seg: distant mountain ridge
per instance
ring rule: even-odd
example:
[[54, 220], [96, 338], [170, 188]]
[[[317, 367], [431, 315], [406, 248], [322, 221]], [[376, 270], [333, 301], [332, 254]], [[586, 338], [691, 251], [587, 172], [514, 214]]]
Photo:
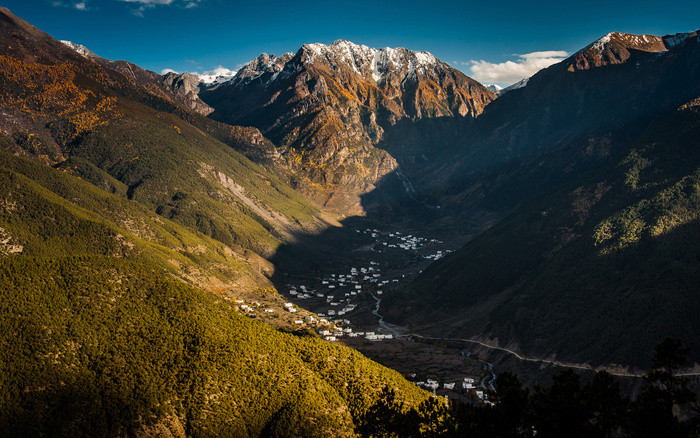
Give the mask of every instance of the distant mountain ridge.
[[119, 72], [159, 94], [164, 95], [187, 108], [206, 116], [214, 110], [198, 98], [200, 78], [186, 73], [181, 75], [171, 74], [162, 75], [142, 68], [135, 64], [119, 60], [115, 61], [100, 57], [85, 46], [64, 40], [60, 42], [80, 55], [81, 55]]
[[401, 121], [433, 118], [476, 117], [495, 96], [483, 86], [426, 52], [415, 52], [405, 49], [375, 49], [340, 40], [330, 45], [306, 44], [296, 52], [278, 56], [263, 54], [242, 68], [232, 80], [203, 89], [199, 97], [216, 110], [209, 116], [223, 122], [256, 127], [275, 144], [300, 178], [296, 187], [327, 207], [353, 212], [361, 211], [358, 196], [372, 189], [379, 180], [397, 167], [397, 162], [385, 151], [375, 148], [379, 142], [385, 140], [385, 131]]
[[700, 38], [697, 32], [660, 37], [610, 33], [564, 61], [535, 74], [523, 88], [508, 92], [492, 103], [476, 121], [472, 145], [459, 160], [465, 175], [446, 190], [446, 198], [461, 196], [470, 207], [494, 211], [510, 209], [511, 214], [456, 253], [430, 266], [403, 294], [385, 298], [390, 321], [425, 329], [428, 333], [484, 340], [531, 356], [598, 365], [611, 363], [642, 368], [640, 353], [668, 334], [683, 339], [693, 348], [693, 361], [700, 363], [698, 335], [694, 322], [700, 303], [696, 285], [697, 263], [698, 195], [695, 184], [699, 167]]
[[[215, 84], [216, 88], [223, 85], [241, 88], [256, 80], [260, 80], [266, 87], [273, 86], [303, 70], [309, 65], [320, 64], [335, 73], [334, 78], [339, 81], [343, 79], [352, 81], [352, 72], [368, 82], [372, 82], [392, 98], [398, 97], [409, 87], [411, 82], [434, 80], [436, 84], [445, 87], [452, 84], [458, 76], [460, 81], [467, 77], [457, 70], [440, 61], [428, 52], [416, 52], [401, 48], [390, 48], [376, 49], [343, 40], [338, 40], [330, 45], [316, 43], [303, 45], [296, 54], [288, 53], [281, 56], [262, 54], [239, 70], [235, 77], [226, 82]], [[469, 101], [474, 98], [461, 90], [454, 90], [454, 102], [434, 115], [445, 115], [476, 116], [481, 112], [488, 99], [477, 102]], [[423, 114], [424, 109], [418, 105], [414, 110], [413, 116], [419, 118], [426, 116], [431, 117], [430, 113]], [[470, 86], [480, 85], [476, 81], [468, 80]]]

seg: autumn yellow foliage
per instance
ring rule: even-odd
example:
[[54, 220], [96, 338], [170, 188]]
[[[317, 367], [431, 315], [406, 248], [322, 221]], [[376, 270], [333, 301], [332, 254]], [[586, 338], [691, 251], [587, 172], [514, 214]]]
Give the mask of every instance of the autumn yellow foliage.
[[28, 63], [12, 57], [0, 56], [0, 103], [3, 107], [31, 114], [41, 113], [66, 120], [76, 127], [76, 135], [89, 130], [106, 121], [113, 112], [116, 102], [116, 98], [97, 94], [88, 88], [76, 86], [75, 82], [79, 75], [72, 63], [64, 63], [49, 65]]

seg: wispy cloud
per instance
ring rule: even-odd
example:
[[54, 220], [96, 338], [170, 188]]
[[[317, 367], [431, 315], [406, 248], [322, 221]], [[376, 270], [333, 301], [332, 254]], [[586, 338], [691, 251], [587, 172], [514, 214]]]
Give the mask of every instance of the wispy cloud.
[[470, 65], [471, 76], [475, 79], [483, 83], [500, 83], [511, 84], [533, 75], [540, 70], [559, 62], [565, 59], [569, 54], [564, 51], [541, 51], [518, 55], [513, 55], [519, 58], [515, 61], [508, 61], [501, 63], [491, 63], [483, 60], [475, 61], [463, 62], [462, 65]]
[[217, 67], [211, 70], [203, 72], [204, 75], [212, 75], [216, 76], [223, 75], [230, 75], [235, 74], [237, 70], [232, 70], [222, 66], [223, 65], [218, 65]]
[[137, 5], [139, 6], [133, 10], [134, 14], [143, 17], [146, 10], [155, 8], [159, 6], [176, 6], [186, 8], [193, 8], [198, 6], [205, 0], [118, 0], [120, 1]]
[[61, 7], [79, 10], [82, 11], [88, 11], [92, 9], [89, 5], [87, 1], [72, 1], [54, 0], [52, 4], [55, 7]]

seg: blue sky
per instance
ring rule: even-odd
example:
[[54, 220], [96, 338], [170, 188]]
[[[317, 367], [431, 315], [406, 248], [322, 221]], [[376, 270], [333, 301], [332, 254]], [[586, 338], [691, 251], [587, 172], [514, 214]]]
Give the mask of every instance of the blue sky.
[[159, 73], [166, 69], [203, 73], [221, 67], [235, 70], [263, 52], [277, 55], [295, 51], [304, 43], [331, 43], [339, 38], [373, 47], [405, 47], [412, 50], [427, 51], [483, 83], [509, 84], [566, 55], [573, 53], [611, 31], [660, 35], [692, 31], [700, 28], [700, 0], [676, 0], [672, 2], [589, 0], [584, 2], [540, 1], [442, 1], [390, 0], [313, 1], [145, 0], [5, 0], [0, 3], [15, 14], [56, 38], [73, 41], [108, 59], [123, 59]]

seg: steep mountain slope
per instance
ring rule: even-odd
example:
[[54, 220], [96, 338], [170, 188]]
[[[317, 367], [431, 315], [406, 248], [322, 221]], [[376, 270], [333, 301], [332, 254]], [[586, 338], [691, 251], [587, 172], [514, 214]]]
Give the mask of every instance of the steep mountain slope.
[[[233, 287], [252, 288], [266, 284], [266, 279], [245, 261], [251, 256], [239, 247], [233, 249], [219, 242], [157, 215], [140, 204], [109, 193], [66, 173], [29, 160], [15, 157], [0, 151], [0, 170], [2, 174], [0, 222], [3, 236], [2, 256], [19, 255], [29, 257], [58, 257], [92, 255], [125, 258], [147, 263], [194, 285], [211, 288]], [[0, 143], [10, 143], [5, 137], [0, 137]], [[113, 187], [119, 187], [119, 181], [113, 181]]]
[[207, 115], [214, 110], [198, 98], [198, 92], [199, 78], [188, 74], [178, 75], [170, 73], [164, 76], [142, 68], [132, 63], [121, 60], [111, 60], [100, 57], [86, 47], [69, 41], [60, 41], [65, 45], [81, 55], [122, 74], [126, 77], [147, 88], [153, 93], [164, 98], [175, 102], [202, 115]]
[[695, 323], [700, 307], [698, 292], [698, 241], [700, 152], [700, 106], [697, 98], [647, 128], [594, 171], [557, 189], [525, 203], [506, 219], [453, 255], [431, 266], [410, 287], [401, 298], [386, 298], [394, 321], [412, 325], [429, 333], [478, 338], [513, 349], [525, 355], [598, 365], [617, 364], [644, 368], [643, 353], [666, 335], [675, 336], [691, 346], [693, 361], [700, 363], [700, 337]]
[[371, 190], [380, 179], [396, 168], [397, 163], [386, 151], [375, 148], [378, 142], [385, 140], [385, 131], [401, 121], [445, 117], [476, 117], [495, 96], [480, 84], [424, 52], [414, 52], [404, 49], [372, 49], [345, 41], [337, 41], [331, 45], [306, 44], [295, 54], [288, 53], [281, 57], [263, 54], [239, 71], [235, 79], [203, 91], [200, 98], [216, 109], [210, 117], [230, 123], [255, 126], [276, 144], [298, 175], [304, 178], [298, 182], [298, 187], [323, 204], [347, 212], [362, 212], [357, 195]]
[[[507, 153], [502, 159], [517, 158], [585, 139], [610, 137], [623, 140], [637, 134], [656, 118], [660, 117], [696, 96], [700, 83], [697, 73], [696, 57], [692, 52], [697, 51], [697, 33], [665, 38], [611, 33], [561, 63], [553, 65], [530, 78], [526, 86], [506, 93], [491, 105], [480, 119], [479, 138], [474, 140], [482, 143], [479, 150], [469, 152], [474, 156], [494, 147], [493, 155]], [[480, 166], [489, 158], [484, 157], [471, 167]], [[685, 42], [678, 45], [676, 40]]]
[[[500, 216], [517, 207], [522, 201], [592, 169], [645, 130], [648, 126], [698, 95], [700, 91], [697, 33], [663, 37], [641, 36], [613, 33], [581, 50], [568, 59], [541, 71], [529, 79], [527, 86], [507, 92], [490, 104], [480, 116], [468, 126], [463, 126], [461, 139], [453, 139], [451, 147], [437, 148], [444, 154], [430, 158], [438, 167], [421, 179], [419, 172], [413, 172], [415, 186], [422, 189], [422, 194], [452, 209], [470, 215], [489, 213]], [[417, 159], [417, 168], [425, 163]]]
[[[146, 435], [187, 436], [353, 436], [368, 411], [382, 400], [381, 387], [389, 385], [408, 406], [415, 406], [429, 396], [396, 374], [344, 347], [333, 346], [305, 333], [303, 337], [283, 334], [239, 314], [227, 299], [266, 282], [252, 261], [250, 251], [230, 247], [151, 212], [141, 204], [107, 192], [64, 171], [0, 151], [0, 389], [0, 434], [7, 436], [142, 436]], [[229, 292], [216, 297], [191, 286]], [[102, 174], [117, 190], [121, 183]], [[0, 137], [3, 146], [12, 142], [5, 137]]]
[[87, 179], [101, 187], [108, 187], [127, 198], [141, 203], [160, 215], [202, 232], [230, 246], [240, 245], [263, 255], [270, 255], [281, 241], [290, 237], [290, 233], [316, 227], [318, 223], [315, 218], [318, 210], [276, 177], [204, 132], [208, 130], [232, 145], [258, 149], [266, 143], [260, 134], [251, 129], [227, 127], [208, 121], [194, 112], [187, 112], [170, 100], [163, 97], [163, 92], [153, 93], [154, 83], [145, 88], [139, 83], [80, 54], [4, 11], [0, 38], [4, 41], [0, 60], [1, 104], [0, 130], [15, 143], [5, 145], [5, 149], [13, 153], [37, 159]]
[[[229, 298], [270, 285], [265, 276], [273, 268], [249, 249], [262, 253], [271, 252], [288, 231], [301, 231], [305, 222], [313, 225], [317, 210], [272, 175], [186, 121], [180, 115], [235, 142], [256, 136], [250, 130], [207, 123], [120, 74], [80, 55], [5, 11], [0, 9], [0, 128], [0, 422], [0, 436], [353, 436], [373, 407], [382, 403], [384, 385], [412, 407], [430, 396], [397, 374], [370, 361], [353, 350], [323, 342], [311, 333], [284, 334], [240, 314]], [[265, 295], [280, 298], [268, 289]]]

